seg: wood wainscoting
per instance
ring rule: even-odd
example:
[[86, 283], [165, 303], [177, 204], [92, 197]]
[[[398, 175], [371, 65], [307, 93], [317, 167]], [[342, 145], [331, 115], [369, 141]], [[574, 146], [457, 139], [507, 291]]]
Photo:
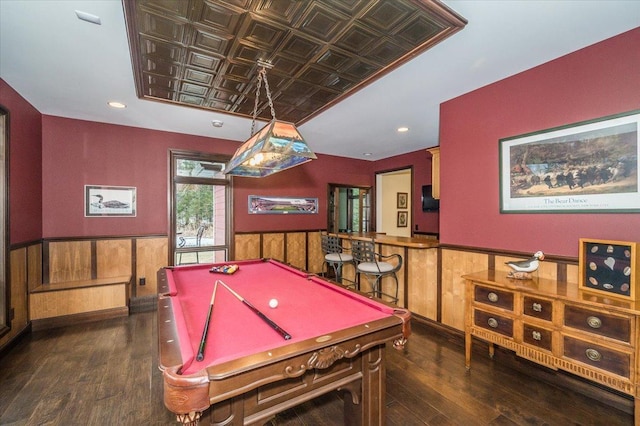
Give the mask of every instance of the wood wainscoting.
[[243, 260], [261, 258], [272, 258], [312, 273], [322, 273], [324, 257], [321, 246], [321, 230], [314, 230], [310, 231], [291, 231], [269, 232], [235, 233], [234, 260]]
[[[60, 325], [79, 321], [94, 320], [127, 313], [132, 300], [142, 300], [155, 297], [157, 290], [156, 271], [167, 265], [168, 253], [168, 241], [166, 235], [154, 236], [106, 237], [51, 239], [11, 247], [10, 258], [12, 328], [9, 334], [0, 339], [0, 348], [12, 340], [36, 320], [38, 327]], [[66, 310], [57, 298], [63, 297], [74, 301]], [[94, 283], [97, 290], [95, 297], [85, 297]], [[109, 297], [99, 297], [105, 291], [109, 292]], [[104, 287], [111, 280], [115, 282]], [[142, 286], [140, 278], [145, 278]], [[129, 281], [125, 286], [122, 281]], [[126, 280], [122, 277], [131, 277]]]
[[[533, 254], [511, 253], [485, 249], [441, 245], [439, 258], [441, 262], [439, 269], [440, 276], [439, 307], [439, 314], [437, 322], [463, 332], [465, 328], [465, 281], [462, 276], [476, 272], [493, 269], [506, 275], [511, 270], [504, 262], [525, 259]], [[578, 259], [546, 255], [538, 270], [533, 274], [541, 278], [578, 283]]]

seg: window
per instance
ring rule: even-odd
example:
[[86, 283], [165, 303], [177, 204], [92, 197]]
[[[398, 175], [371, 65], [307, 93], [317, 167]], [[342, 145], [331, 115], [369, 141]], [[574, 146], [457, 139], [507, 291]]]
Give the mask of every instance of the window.
[[201, 263], [226, 262], [229, 256], [231, 233], [230, 208], [231, 188], [229, 179], [224, 173], [224, 168], [230, 157], [171, 151], [171, 195], [170, 199], [172, 255], [171, 264], [178, 265]]

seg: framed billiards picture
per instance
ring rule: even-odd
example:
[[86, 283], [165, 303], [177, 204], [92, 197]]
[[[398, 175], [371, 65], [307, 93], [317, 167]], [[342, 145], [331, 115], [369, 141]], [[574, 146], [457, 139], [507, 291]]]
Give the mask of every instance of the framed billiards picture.
[[584, 239], [580, 240], [579, 255], [579, 285], [581, 289], [598, 292], [631, 300], [637, 300], [640, 296], [640, 292], [638, 280], [638, 254], [638, 242], [629, 242], [606, 240]]

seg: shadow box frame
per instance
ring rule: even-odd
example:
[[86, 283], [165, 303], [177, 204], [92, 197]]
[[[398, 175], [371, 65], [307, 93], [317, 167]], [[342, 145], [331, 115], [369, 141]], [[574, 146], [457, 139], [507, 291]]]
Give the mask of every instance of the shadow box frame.
[[[579, 243], [579, 289], [630, 301], [640, 300], [640, 281], [638, 275], [640, 271], [640, 243], [633, 242], [599, 239], [580, 238]], [[628, 288], [624, 286], [628, 284]]]

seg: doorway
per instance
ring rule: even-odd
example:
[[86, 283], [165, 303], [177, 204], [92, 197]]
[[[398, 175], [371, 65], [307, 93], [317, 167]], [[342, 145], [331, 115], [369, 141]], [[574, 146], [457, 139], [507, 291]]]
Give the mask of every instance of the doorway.
[[337, 184], [329, 184], [328, 191], [328, 223], [327, 230], [332, 233], [343, 232], [352, 232], [359, 233], [371, 231], [371, 187], [352, 186]]
[[412, 215], [413, 172], [412, 168], [376, 173], [376, 231], [382, 233], [392, 236], [411, 237], [413, 220]]

